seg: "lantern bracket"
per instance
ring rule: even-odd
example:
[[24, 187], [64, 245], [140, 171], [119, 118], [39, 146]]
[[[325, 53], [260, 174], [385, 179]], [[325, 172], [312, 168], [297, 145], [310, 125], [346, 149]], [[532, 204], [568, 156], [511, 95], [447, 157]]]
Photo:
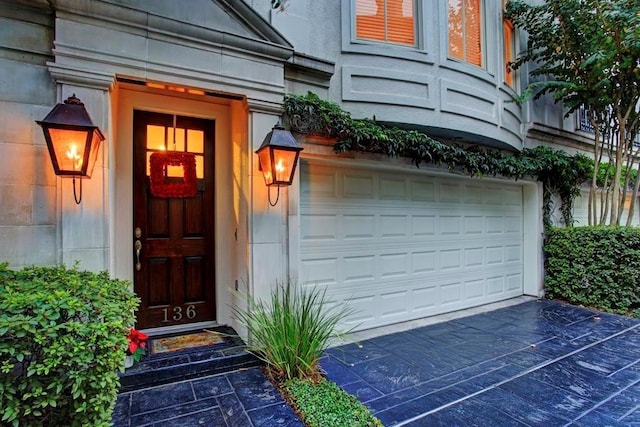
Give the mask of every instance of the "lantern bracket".
[[277, 186], [277, 194], [276, 199], [273, 203], [271, 200], [271, 186], [269, 186], [267, 187], [268, 193], [268, 199], [270, 206], [275, 207], [279, 199], [280, 191], [280, 186]]
[[75, 203], [79, 205], [81, 203], [82, 199], [82, 179], [80, 176], [79, 181], [80, 181], [79, 186], [79, 197], [77, 196], [75, 175], [72, 181], [73, 187], [73, 191], [74, 199]]

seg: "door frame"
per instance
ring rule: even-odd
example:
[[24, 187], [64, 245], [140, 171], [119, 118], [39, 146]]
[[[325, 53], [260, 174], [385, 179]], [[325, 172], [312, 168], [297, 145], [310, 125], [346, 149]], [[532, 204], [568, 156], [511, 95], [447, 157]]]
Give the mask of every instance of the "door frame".
[[109, 166], [111, 172], [109, 186], [113, 191], [108, 191], [111, 223], [111, 243], [110, 270], [113, 276], [130, 281], [133, 290], [134, 262], [132, 256], [133, 216], [133, 110], [142, 110], [167, 114], [173, 114], [215, 120], [215, 181], [214, 204], [212, 210], [216, 211], [214, 224], [215, 282], [215, 311], [217, 315], [215, 322], [206, 322], [155, 328], [148, 331], [155, 333], [176, 332], [211, 325], [212, 323], [227, 324], [231, 322], [229, 306], [231, 299], [226, 284], [232, 283], [234, 259], [233, 251], [229, 250], [236, 225], [231, 223], [234, 219], [232, 185], [231, 178], [232, 174], [231, 129], [229, 101], [222, 98], [198, 95], [183, 95], [166, 90], [149, 89], [144, 86], [136, 86], [125, 84], [119, 84], [113, 94], [115, 110], [112, 115], [115, 123], [112, 127], [115, 135], [108, 138], [115, 143], [108, 144], [109, 158], [114, 159]]

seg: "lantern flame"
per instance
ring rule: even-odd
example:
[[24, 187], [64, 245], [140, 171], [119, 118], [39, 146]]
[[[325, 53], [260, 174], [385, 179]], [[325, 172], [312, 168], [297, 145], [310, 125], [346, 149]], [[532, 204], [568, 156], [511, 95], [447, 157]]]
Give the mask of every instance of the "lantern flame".
[[80, 169], [80, 168], [82, 164], [82, 158], [78, 152], [76, 144], [70, 144], [67, 148], [66, 155], [69, 160], [71, 160], [74, 166], [74, 169]]

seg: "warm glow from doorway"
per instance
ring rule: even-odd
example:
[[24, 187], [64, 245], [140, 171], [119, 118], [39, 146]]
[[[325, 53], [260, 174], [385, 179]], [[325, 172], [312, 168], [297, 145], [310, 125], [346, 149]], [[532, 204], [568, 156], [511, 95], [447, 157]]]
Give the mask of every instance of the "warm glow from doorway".
[[146, 86], [150, 88], [168, 90], [181, 93], [186, 93], [196, 95], [205, 95], [205, 92], [201, 90], [187, 88], [175, 86], [171, 86], [157, 83], [147, 82]]

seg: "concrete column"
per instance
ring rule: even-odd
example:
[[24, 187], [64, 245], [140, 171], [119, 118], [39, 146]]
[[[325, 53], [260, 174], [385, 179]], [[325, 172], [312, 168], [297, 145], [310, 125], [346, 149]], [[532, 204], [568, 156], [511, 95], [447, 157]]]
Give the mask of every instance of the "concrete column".
[[[82, 199], [80, 204], [76, 204], [73, 195], [73, 181], [68, 178], [57, 178], [58, 190], [58, 238], [60, 255], [59, 260], [69, 266], [80, 261], [80, 268], [93, 271], [109, 270], [110, 266], [110, 229], [109, 154], [111, 146], [110, 109], [111, 111], [109, 88], [101, 84], [90, 87], [72, 82], [58, 82], [58, 103], [74, 94], [83, 102], [94, 124], [98, 126], [106, 137], [99, 149], [98, 157], [91, 178], [82, 180]], [[80, 180], [76, 178], [76, 191], [80, 191]]]
[[287, 232], [288, 188], [281, 188], [278, 203], [274, 206], [269, 205], [269, 191], [271, 191], [271, 201], [274, 202], [278, 196], [277, 189], [266, 187], [262, 173], [259, 169], [258, 156], [254, 153], [262, 143], [267, 134], [280, 119], [279, 110], [258, 109], [250, 105], [249, 120], [249, 154], [250, 161], [248, 166], [249, 178], [249, 213], [248, 236], [250, 275], [249, 293], [256, 299], [265, 299], [269, 297], [269, 292], [275, 284], [288, 279], [288, 245]]

